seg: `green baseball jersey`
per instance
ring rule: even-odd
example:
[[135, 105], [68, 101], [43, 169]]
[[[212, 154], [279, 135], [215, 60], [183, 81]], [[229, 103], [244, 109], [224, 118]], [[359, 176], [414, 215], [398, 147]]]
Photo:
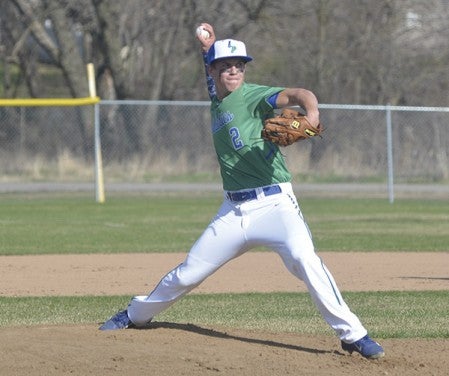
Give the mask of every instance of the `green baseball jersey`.
[[290, 181], [291, 176], [286, 166], [284, 158], [276, 145], [261, 138], [261, 132], [264, 120], [274, 115], [273, 109], [267, 100], [271, 95], [280, 92], [283, 88], [244, 83], [220, 102], [216, 96], [212, 98], [211, 106], [212, 128], [213, 140], [220, 167], [224, 190], [239, 190], [253, 188]]

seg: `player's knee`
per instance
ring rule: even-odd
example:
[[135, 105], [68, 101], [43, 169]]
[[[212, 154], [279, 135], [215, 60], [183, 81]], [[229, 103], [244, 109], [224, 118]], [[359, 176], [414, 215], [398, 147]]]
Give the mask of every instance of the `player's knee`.
[[195, 257], [190, 254], [187, 258], [177, 269], [176, 277], [177, 277], [179, 285], [187, 287], [195, 286], [199, 284], [212, 274], [218, 269], [218, 266], [209, 262], [203, 260], [199, 258]]
[[315, 264], [318, 258], [314, 250], [313, 246], [305, 248], [303, 247], [291, 253], [291, 262], [292, 266], [296, 271], [295, 275], [296, 273], [302, 276], [305, 270], [310, 268], [311, 265]]
[[197, 265], [194, 267], [188, 265], [184, 265], [179, 268], [177, 275], [178, 282], [179, 286], [186, 288], [199, 285], [203, 281], [211, 274], [214, 272], [209, 266], [208, 268], [204, 267], [201, 268]]

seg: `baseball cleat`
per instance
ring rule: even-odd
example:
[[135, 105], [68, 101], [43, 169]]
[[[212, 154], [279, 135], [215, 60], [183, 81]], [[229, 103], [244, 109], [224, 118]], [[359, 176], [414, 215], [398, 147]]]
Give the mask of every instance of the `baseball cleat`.
[[383, 357], [385, 354], [383, 349], [380, 344], [371, 339], [368, 335], [367, 335], [357, 341], [349, 344], [342, 341], [341, 342], [342, 349], [349, 352], [351, 355], [355, 351], [359, 353], [364, 357], [370, 359], [375, 359]]
[[102, 325], [99, 328], [99, 330], [113, 330], [124, 329], [134, 327], [134, 325], [128, 316], [127, 310], [119, 311], [119, 312], [113, 316]]

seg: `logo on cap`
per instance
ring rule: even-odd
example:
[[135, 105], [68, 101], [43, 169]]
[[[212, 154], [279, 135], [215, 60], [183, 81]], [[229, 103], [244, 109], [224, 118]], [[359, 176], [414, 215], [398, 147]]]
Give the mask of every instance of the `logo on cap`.
[[231, 53], [234, 53], [237, 47], [236, 46], [231, 44], [231, 40], [229, 40], [228, 44], [228, 48], [232, 49], [231, 50]]

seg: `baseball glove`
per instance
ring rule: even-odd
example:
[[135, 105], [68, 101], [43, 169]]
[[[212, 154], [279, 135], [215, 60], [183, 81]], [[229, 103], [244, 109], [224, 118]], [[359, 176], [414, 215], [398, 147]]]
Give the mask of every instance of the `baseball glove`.
[[306, 116], [292, 109], [285, 108], [280, 115], [268, 119], [264, 121], [264, 126], [261, 135], [263, 139], [271, 142], [280, 146], [287, 146], [301, 140], [316, 136], [321, 136], [323, 130], [320, 124], [316, 127], [311, 125]]

